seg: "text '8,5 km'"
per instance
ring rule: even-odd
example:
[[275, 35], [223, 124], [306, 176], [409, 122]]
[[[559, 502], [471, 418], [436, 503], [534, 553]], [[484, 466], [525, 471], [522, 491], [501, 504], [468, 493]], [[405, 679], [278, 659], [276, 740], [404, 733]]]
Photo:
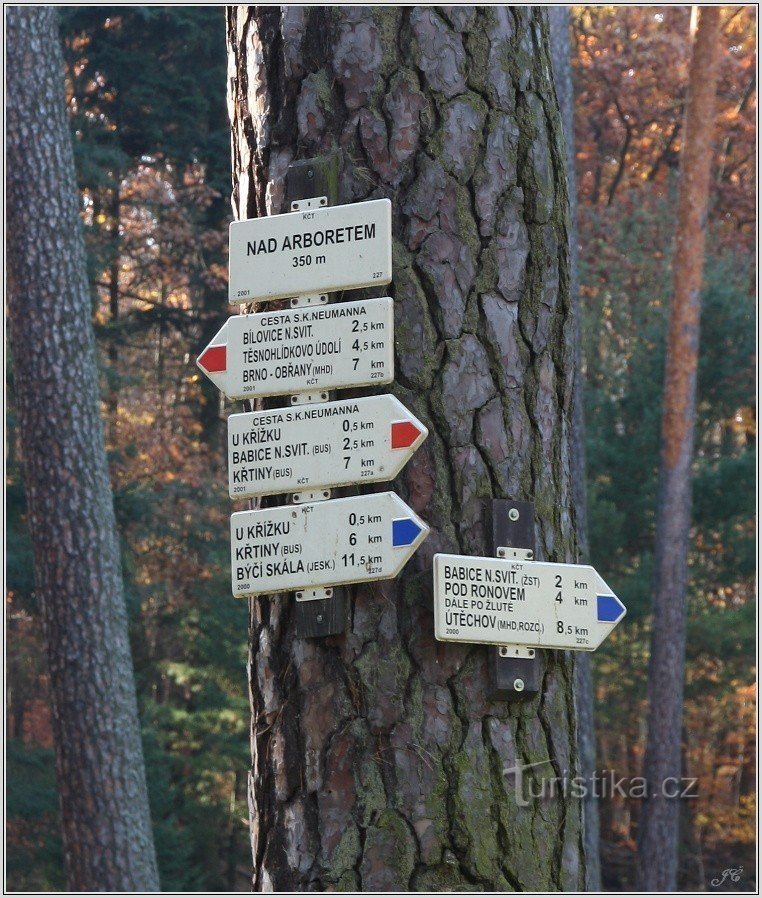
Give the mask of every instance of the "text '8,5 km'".
[[590, 651], [595, 650], [625, 615], [626, 608], [591, 566], [437, 554], [434, 558], [435, 635], [438, 640]]

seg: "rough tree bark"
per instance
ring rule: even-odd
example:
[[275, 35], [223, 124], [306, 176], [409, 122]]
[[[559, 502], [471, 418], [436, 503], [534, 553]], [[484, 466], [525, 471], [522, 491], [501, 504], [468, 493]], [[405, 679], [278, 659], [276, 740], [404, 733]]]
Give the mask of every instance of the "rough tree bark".
[[[570, 442], [572, 481], [580, 562], [587, 563], [589, 559], [587, 522], [586, 467], [584, 405], [584, 383], [582, 371], [581, 315], [579, 281], [579, 260], [574, 128], [574, 88], [572, 79], [569, 7], [548, 7], [550, 49], [566, 147], [566, 170], [570, 210], [570, 280], [571, 304], [576, 334], [576, 358]], [[575, 693], [578, 721], [578, 743], [580, 772], [588, 784], [593, 782], [596, 765], [596, 741], [592, 660], [589, 654], [579, 653], [575, 666]], [[590, 789], [583, 801], [583, 813], [586, 872], [585, 888], [589, 891], [601, 891], [601, 877], [599, 837], [600, 833], [598, 801]]]
[[648, 696], [648, 732], [643, 773], [649, 784], [649, 796], [644, 803], [639, 824], [638, 887], [645, 890], [674, 891], [677, 885], [679, 831], [679, 800], [662, 794], [662, 785], [668, 777], [681, 777], [681, 744], [685, 643], [687, 564], [691, 510], [691, 484], [702, 277], [718, 64], [721, 7], [694, 7], [695, 38], [689, 74], [689, 95], [684, 128], [675, 255], [673, 265], [673, 296], [668, 334], [661, 441], [659, 496], [656, 521], [653, 607]]
[[577, 553], [569, 448], [575, 356], [568, 248], [568, 210], [559, 112], [551, 75], [545, 11], [529, 8], [234, 7], [228, 11], [229, 103], [233, 135], [233, 210], [238, 219], [283, 211], [284, 174], [290, 161], [340, 150], [344, 164], [339, 186], [341, 203], [388, 196], [393, 204], [397, 369], [394, 391], [430, 428], [430, 437], [394, 486], [431, 525], [433, 533], [399, 579], [353, 589], [351, 621], [346, 635], [322, 640], [295, 639], [293, 600], [285, 596], [251, 602], [249, 675], [252, 707], [251, 825], [255, 889], [580, 889], [585, 881], [580, 803], [557, 794], [520, 805], [504, 767], [546, 761], [531, 777], [536, 791], [543, 776], [578, 773], [572, 659], [566, 653], [543, 653], [543, 689], [536, 699], [514, 704], [489, 702], [486, 648], [438, 644], [433, 639], [431, 556], [437, 550], [484, 553], [488, 542], [481, 501], [492, 496], [534, 500], [540, 556], [570, 562]]
[[63, 97], [63, 65], [58, 42], [57, 15], [52, 7], [12, 7], [7, 10], [7, 136], [8, 298], [15, 393], [23, 452], [23, 469], [35, 563], [35, 589], [41, 605], [49, 665], [57, 772], [62, 814], [64, 853], [68, 886], [72, 890], [156, 890], [158, 882], [125, 611], [118, 539], [106, 462], [89, 291], [77, 201], [73, 156]]

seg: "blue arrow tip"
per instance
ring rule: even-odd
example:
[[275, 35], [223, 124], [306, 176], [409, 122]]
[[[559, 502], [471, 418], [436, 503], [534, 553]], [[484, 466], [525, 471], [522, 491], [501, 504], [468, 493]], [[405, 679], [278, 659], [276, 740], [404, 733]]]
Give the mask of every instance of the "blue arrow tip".
[[616, 596], [604, 595], [597, 595], [597, 620], [600, 622], [616, 622], [626, 613], [626, 608]]
[[392, 547], [410, 546], [422, 531], [422, 529], [413, 519], [407, 518], [395, 519], [392, 522]]

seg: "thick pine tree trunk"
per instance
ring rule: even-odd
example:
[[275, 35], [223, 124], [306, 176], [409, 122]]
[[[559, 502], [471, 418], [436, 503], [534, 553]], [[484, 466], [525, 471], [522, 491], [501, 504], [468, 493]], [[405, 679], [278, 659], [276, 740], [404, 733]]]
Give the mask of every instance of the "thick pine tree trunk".
[[576, 557], [569, 449], [576, 349], [569, 290], [568, 218], [560, 119], [551, 75], [545, 12], [526, 8], [234, 7], [228, 11], [229, 103], [233, 133], [234, 211], [238, 219], [283, 211], [284, 175], [290, 161], [341, 150], [340, 202], [388, 196], [393, 204], [397, 369], [394, 391], [430, 428], [430, 437], [394, 486], [433, 527], [432, 534], [398, 579], [352, 589], [351, 621], [346, 635], [319, 640], [296, 639], [292, 596], [251, 601], [250, 678], [252, 713], [251, 827], [256, 889], [579, 889], [585, 882], [580, 802], [557, 795], [520, 804], [503, 768], [552, 759], [533, 778], [578, 772], [572, 658], [544, 652], [542, 695], [521, 704], [489, 701], [486, 647], [437, 644], [433, 638], [431, 555], [439, 550], [485, 554], [488, 544], [482, 500], [500, 496], [536, 502], [539, 555], [566, 562]]
[[15, 393], [19, 417], [30, 531], [34, 549], [36, 593], [41, 605], [48, 654], [57, 772], [62, 814], [64, 852], [68, 886], [72, 890], [153, 890], [158, 884], [125, 610], [118, 540], [104, 446], [90, 300], [77, 200], [72, 149], [64, 105], [63, 74], [55, 9], [48, 7], [11, 7], [7, 12], [7, 124], [8, 296]]
[[721, 7], [694, 7], [695, 39], [689, 75], [689, 95], [685, 121], [675, 258], [673, 264], [673, 295], [667, 344], [659, 492], [655, 537], [654, 591], [648, 697], [648, 732], [643, 773], [649, 784], [649, 797], [644, 803], [639, 822], [638, 887], [645, 890], [674, 891], [677, 887], [680, 801], [661, 792], [668, 778], [680, 778], [685, 645], [687, 565], [691, 511], [691, 485], [702, 274], [718, 68]]

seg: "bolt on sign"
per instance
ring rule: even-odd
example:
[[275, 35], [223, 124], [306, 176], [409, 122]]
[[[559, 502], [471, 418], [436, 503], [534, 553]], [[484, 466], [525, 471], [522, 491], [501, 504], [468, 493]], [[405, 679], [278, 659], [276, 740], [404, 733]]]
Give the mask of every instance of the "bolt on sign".
[[300, 295], [386, 285], [392, 278], [391, 237], [391, 203], [388, 198], [357, 203], [300, 211], [230, 223], [229, 236], [229, 302], [234, 303], [280, 299]]
[[593, 651], [602, 643], [627, 612], [624, 606], [592, 566], [441, 554], [434, 555], [434, 591], [435, 637], [442, 641]]
[[231, 558], [234, 596], [241, 597], [259, 594], [372, 581], [395, 577], [430, 532], [428, 527], [393, 491], [354, 497], [235, 513], [231, 517]]
[[253, 314], [231, 316], [197, 359], [197, 365], [225, 395], [232, 399], [252, 398], [352, 387], [388, 384], [394, 379], [393, 342], [393, 302], [390, 297]]
[[231, 415], [228, 419], [228, 453], [229, 491], [232, 499], [391, 480], [396, 476], [427, 436], [428, 429], [392, 395], [375, 396]]

